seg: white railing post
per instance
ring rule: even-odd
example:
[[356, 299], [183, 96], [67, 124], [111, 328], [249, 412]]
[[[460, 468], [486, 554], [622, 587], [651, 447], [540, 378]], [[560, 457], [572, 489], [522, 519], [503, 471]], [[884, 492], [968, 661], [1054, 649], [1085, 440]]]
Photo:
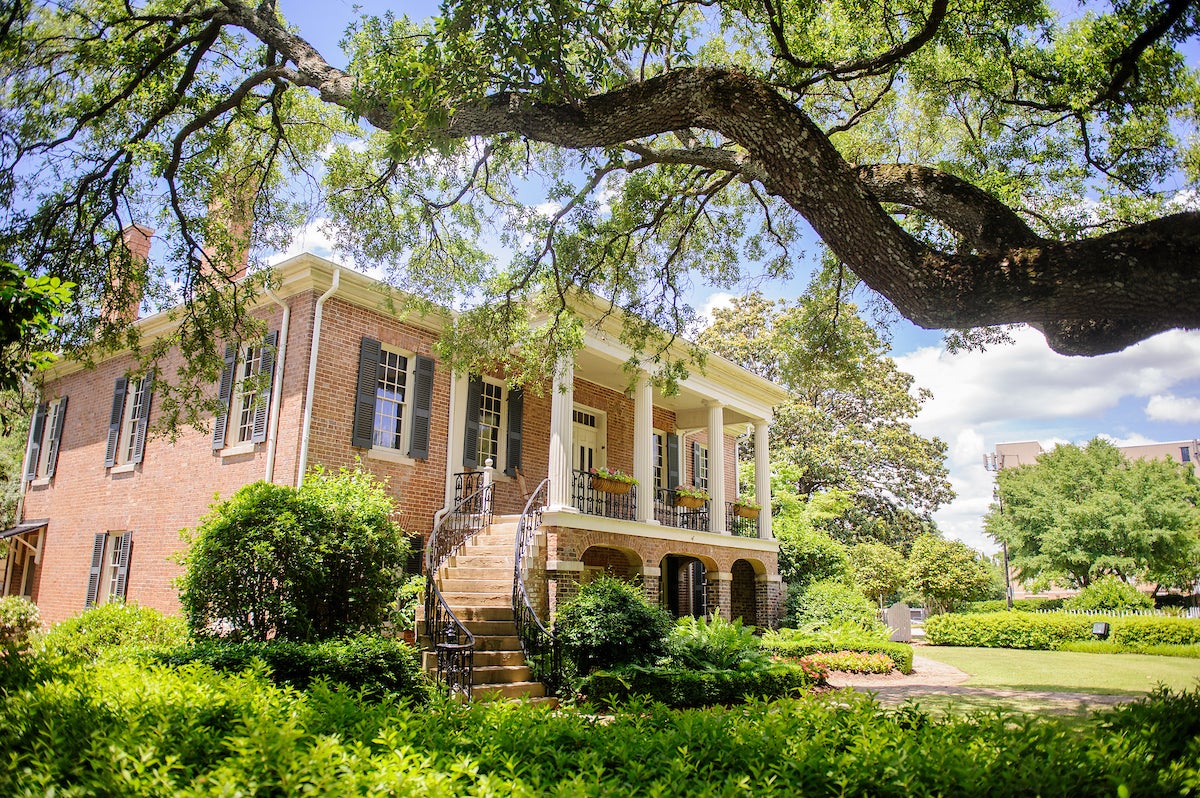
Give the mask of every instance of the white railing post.
[[485, 516], [490, 516], [492, 512], [494, 499], [493, 493], [489, 488], [494, 484], [494, 462], [492, 457], [487, 458], [483, 469], [482, 486], [482, 509]]

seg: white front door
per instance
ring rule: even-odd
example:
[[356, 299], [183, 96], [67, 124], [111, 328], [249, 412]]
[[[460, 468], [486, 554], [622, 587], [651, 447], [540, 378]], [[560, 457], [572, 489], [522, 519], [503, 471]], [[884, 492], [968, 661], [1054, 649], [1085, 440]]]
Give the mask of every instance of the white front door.
[[586, 472], [593, 468], [599, 468], [606, 465], [605, 448], [601, 435], [601, 426], [598, 414], [587, 409], [576, 408], [573, 417], [573, 469]]

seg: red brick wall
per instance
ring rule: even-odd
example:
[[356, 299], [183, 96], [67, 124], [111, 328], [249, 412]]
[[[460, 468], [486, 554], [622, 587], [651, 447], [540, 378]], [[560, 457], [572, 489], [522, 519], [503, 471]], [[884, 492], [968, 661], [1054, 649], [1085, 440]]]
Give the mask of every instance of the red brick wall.
[[[51, 518], [33, 592], [46, 623], [53, 623], [79, 613], [84, 608], [94, 535], [111, 531], [132, 531], [133, 539], [126, 599], [172, 613], [179, 608], [173, 580], [182, 570], [176, 559], [185, 547], [178, 531], [195, 526], [217, 494], [224, 499], [246, 483], [264, 478], [266, 444], [259, 444], [254, 452], [223, 460], [212, 452], [210, 433], [185, 428], [174, 442], [152, 431], [146, 443], [143, 462], [133, 472], [113, 474], [103, 466], [115, 379], [134, 365], [130, 356], [123, 356], [46, 384], [43, 399], [69, 396], [55, 477], [50, 484], [28, 488], [23, 512], [26, 518]], [[306, 362], [312, 296], [303, 294], [288, 301], [293, 308], [284, 378], [276, 478], [283, 482], [296, 453], [305, 374], [295, 363]], [[272, 304], [258, 312], [272, 330], [279, 329], [282, 311]], [[161, 416], [162, 392], [158, 389], [151, 400], [151, 425]], [[171, 375], [179, 364], [177, 356], [163, 363], [164, 374]]]

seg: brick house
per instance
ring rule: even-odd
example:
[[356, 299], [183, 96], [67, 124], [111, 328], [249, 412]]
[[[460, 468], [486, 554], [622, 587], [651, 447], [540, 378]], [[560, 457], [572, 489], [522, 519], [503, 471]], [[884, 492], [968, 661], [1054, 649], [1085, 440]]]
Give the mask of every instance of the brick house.
[[[281, 264], [279, 287], [258, 297], [253, 312], [267, 326], [267, 339], [226, 346], [226, 369], [213, 391], [228, 408], [207, 435], [187, 428], [174, 440], [146, 435], [157, 413], [153, 382], [128, 378], [133, 356], [117, 354], [89, 369], [63, 361], [49, 373], [30, 429], [21, 523], [4, 532], [10, 554], [3, 563], [3, 593], [30, 596], [51, 624], [115, 596], [172, 613], [179, 607], [173, 580], [180, 572], [181, 530], [194, 527], [213, 501], [259, 479], [295, 486], [310, 466], [363, 466], [385, 480], [399, 507], [398, 522], [408, 533], [426, 540], [469, 489], [487, 483], [494, 535], [501, 534], [511, 583], [513, 523], [541, 485], [532, 600], [545, 615], [599, 570], [640, 581], [647, 595], [678, 615], [716, 612], [762, 626], [775, 624], [779, 611], [778, 543], [771, 537], [769, 506], [750, 519], [735, 513], [737, 436], [753, 441], [757, 496], [769, 495], [767, 428], [773, 405], [786, 398], [781, 389], [720, 358], [710, 357], [703, 374], [689, 375], [674, 396], [663, 396], [643, 375], [631, 386], [616, 322], [598, 308], [579, 311], [593, 323], [584, 348], [540, 391], [511, 389], [494, 375], [456, 375], [437, 361], [432, 348], [446, 317], [394, 314], [384, 300], [381, 283], [307, 253]], [[626, 495], [606, 493], [593, 483], [589, 467], [619, 469], [639, 483]], [[703, 485], [711, 496], [699, 509], [675, 507], [676, 485]], [[172, 322], [165, 312], [137, 322], [148, 339], [170, 334]], [[267, 397], [244, 390], [246, 377], [262, 373]]]

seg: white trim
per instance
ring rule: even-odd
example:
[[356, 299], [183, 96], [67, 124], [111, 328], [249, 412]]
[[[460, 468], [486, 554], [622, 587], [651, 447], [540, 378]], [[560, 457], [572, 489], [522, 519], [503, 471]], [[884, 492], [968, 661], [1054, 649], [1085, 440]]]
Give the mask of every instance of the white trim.
[[138, 464], [131, 462], [127, 462], [117, 465], [115, 465], [109, 468], [109, 473], [112, 475], [135, 472]]
[[305, 395], [305, 410], [302, 431], [299, 460], [295, 477], [295, 487], [301, 487], [308, 461], [308, 452], [311, 435], [312, 407], [314, 396], [324, 302], [338, 290], [342, 270], [338, 267], [334, 267], [332, 280], [329, 288], [316, 300], [311, 341], [308, 374]]
[[402, 450], [378, 446], [374, 446], [370, 449], [366, 450], [365, 457], [371, 459], [395, 463], [405, 465], [417, 465], [417, 461], [400, 451]]
[[755, 538], [749, 538], [680, 529], [663, 525], [653, 525], [608, 518], [575, 512], [574, 513], [548, 509], [543, 513], [542, 526], [605, 532], [649, 539], [714, 546], [729, 549], [737, 549], [749, 551], [779, 552], [778, 541]]
[[255, 452], [256, 448], [256, 444], [250, 441], [226, 446], [219, 450], [219, 454], [222, 459], [233, 457]]

